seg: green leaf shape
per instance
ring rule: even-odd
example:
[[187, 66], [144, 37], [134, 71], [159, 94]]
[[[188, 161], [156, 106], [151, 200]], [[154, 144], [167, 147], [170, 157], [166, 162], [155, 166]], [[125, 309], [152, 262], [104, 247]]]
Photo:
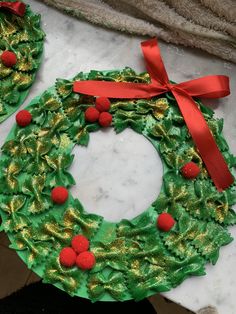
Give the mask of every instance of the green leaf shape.
[[160, 213], [166, 209], [169, 208], [174, 210], [179, 203], [183, 204], [182, 205], [182, 206], [186, 206], [187, 204], [191, 203], [191, 198], [193, 194], [193, 186], [189, 184], [187, 186], [186, 180], [184, 180], [181, 176], [177, 176], [175, 175], [171, 172], [167, 172], [163, 177], [163, 187], [162, 191], [157, 199], [153, 204], [153, 205], [158, 213]]
[[218, 135], [218, 134], [222, 133], [223, 129], [223, 123], [224, 125], [223, 119], [211, 119], [207, 121], [207, 123], [209, 127], [214, 135]]
[[110, 294], [114, 299], [119, 301], [123, 300], [124, 296], [125, 296], [125, 292], [127, 289], [126, 287], [124, 275], [120, 272], [112, 272], [108, 275], [107, 279], [102, 273], [91, 274], [89, 275], [87, 284], [88, 292], [90, 298], [93, 302], [96, 301], [100, 300], [104, 295], [106, 293]]
[[94, 268], [90, 271], [94, 273], [98, 272], [109, 266], [110, 267], [115, 270], [123, 271], [127, 270], [127, 261], [126, 259], [127, 255], [126, 242], [125, 238], [117, 238], [113, 241], [108, 243], [98, 242], [95, 241], [91, 243], [91, 250], [94, 254], [96, 259], [96, 263]]
[[32, 116], [32, 120], [37, 124], [41, 126], [45, 121], [46, 117], [46, 113], [40, 105], [39, 103], [40, 102], [36, 103], [32, 106], [29, 107], [29, 112], [30, 112]]
[[19, 101], [21, 93], [21, 91], [28, 89], [31, 85], [33, 81], [33, 77], [32, 74], [25, 73], [19, 72], [12, 72], [9, 76], [0, 82], [0, 87], [3, 101], [11, 105], [16, 105]]
[[99, 225], [100, 226], [103, 219], [103, 218], [97, 215], [92, 214], [88, 214], [84, 211], [83, 207], [79, 201], [78, 199], [75, 199], [72, 204], [71, 203], [65, 211], [63, 217], [63, 225], [67, 228], [74, 228], [78, 226], [84, 235], [89, 238], [89, 239], [93, 237], [99, 229]]
[[148, 296], [150, 289], [153, 293], [156, 292], [164, 292], [170, 290], [171, 286], [171, 281], [170, 283], [168, 273], [167, 274], [161, 266], [152, 265], [147, 262], [139, 260], [132, 261], [128, 270], [128, 284], [129, 290], [133, 298], [138, 301]]
[[35, 236], [33, 230], [30, 228], [24, 228], [23, 230], [14, 235], [14, 244], [10, 244], [10, 248], [14, 249], [17, 251], [22, 251], [24, 252], [28, 267], [31, 268], [41, 263], [44, 263], [46, 259], [49, 255], [51, 251], [51, 247], [49, 243], [41, 241], [39, 241], [33, 237]]
[[81, 95], [75, 94], [71, 94], [70, 96], [66, 98], [63, 102], [63, 109], [64, 113], [71, 121], [76, 122], [79, 118], [84, 107], [81, 107]]
[[44, 137], [50, 139], [52, 140], [50, 141], [54, 141], [58, 140], [59, 143], [60, 139], [60, 132], [62, 132], [69, 128], [70, 126], [68, 119], [60, 112], [53, 113], [49, 112], [48, 114], [48, 118], [46, 123], [40, 130], [38, 134], [38, 137]]
[[127, 67], [122, 70], [106, 71], [107, 72], [93, 70], [89, 72], [89, 73], [87, 77], [82, 79], [94, 80], [113, 81], [120, 82], [124, 82], [145, 83], [150, 83], [150, 78], [149, 73], [145, 72], [138, 74], [132, 69], [128, 67]]
[[27, 171], [33, 174], [42, 173], [47, 172], [47, 171], [49, 167], [44, 157], [45, 155], [49, 153], [52, 147], [52, 143], [45, 138], [38, 138], [32, 137], [27, 141], [25, 142], [25, 146], [27, 150], [27, 151], [31, 156], [29, 163], [27, 166]]
[[[171, 275], [169, 279], [174, 287], [179, 284], [189, 275], [195, 275], [197, 276], [205, 274], [204, 267], [204, 260], [196, 251], [196, 255], [190, 255], [186, 254], [187, 256], [183, 259], [177, 259], [173, 256], [170, 256], [168, 249], [164, 248], [164, 244], [160, 236], [155, 235], [157, 234], [152, 234], [144, 244], [144, 242], [140, 244], [141, 251], [138, 258], [143, 258], [153, 265], [164, 268], [163, 271], [167, 273], [172, 272], [172, 277]], [[147, 252], [144, 256], [143, 252]]]
[[27, 154], [27, 150], [24, 144], [24, 139], [23, 141], [21, 140], [12, 139], [4, 143], [4, 144], [1, 149], [2, 149], [2, 152], [12, 157], [16, 157], [23, 156]]
[[128, 111], [135, 111], [136, 109], [136, 100], [119, 100], [111, 103], [111, 106], [109, 112], [113, 114], [114, 113], [119, 110]]
[[63, 186], [67, 187], [75, 184], [75, 182], [71, 174], [65, 170], [72, 164], [72, 163], [74, 156], [67, 153], [54, 153], [49, 156], [50, 155], [45, 155], [45, 159], [49, 167], [53, 170], [51, 174], [50, 172], [47, 177], [47, 184], [51, 187], [59, 186]]
[[162, 119], [160, 122], [156, 122], [154, 126], [153, 127], [149, 129], [149, 135], [160, 140], [161, 151], [167, 151], [172, 150], [172, 151], [179, 147], [180, 143], [185, 142], [188, 133], [186, 127], [178, 128], [180, 127], [173, 127], [173, 122], [167, 117], [166, 119]]
[[21, 230], [28, 225], [29, 221], [21, 211], [25, 203], [26, 199], [24, 196], [20, 195], [13, 195], [11, 196], [4, 196], [1, 203], [0, 204], [0, 208], [5, 214], [6, 212], [6, 218], [4, 214], [3, 216], [3, 220], [2, 224], [1, 229], [6, 231], [7, 232], [16, 232], [20, 230]]
[[76, 229], [73, 225], [73, 227], [67, 227], [63, 225], [63, 223], [57, 221], [57, 220], [51, 213], [42, 219], [37, 227], [37, 238], [41, 241], [50, 241], [55, 244], [54, 245], [54, 249], [58, 250], [61, 249], [66, 246], [70, 246], [71, 244], [71, 240], [75, 234], [74, 233], [74, 229]]
[[35, 138], [36, 136], [33, 132], [37, 129], [34, 127], [30, 126], [26, 128], [17, 128], [15, 131], [15, 136], [13, 139], [6, 141], [2, 147], [2, 149], [3, 153], [14, 158], [19, 158], [24, 157], [24, 160], [28, 158], [27, 153], [28, 153], [26, 145], [26, 141], [27, 141], [32, 138]]
[[73, 89], [73, 82], [69, 80], [61, 79], [57, 79], [55, 84], [56, 90], [60, 98], [64, 99], [70, 95], [72, 93]]
[[117, 225], [116, 234], [117, 232], [117, 237], [124, 237], [128, 239], [130, 238], [139, 240], [148, 235], [153, 231], [153, 222], [151, 217], [149, 213], [148, 212], [144, 214], [139, 216], [131, 221], [129, 220], [123, 220], [118, 224]]
[[39, 67], [40, 63], [40, 56], [43, 49], [43, 43], [41, 42], [33, 42], [30, 47], [28, 44], [23, 44], [23, 43], [19, 45], [16, 52], [17, 62], [15, 66], [16, 70], [22, 72], [30, 72], [35, 70]]
[[203, 257], [214, 264], [215, 264], [218, 258], [219, 254], [219, 250], [221, 246], [230, 243], [232, 239], [229, 233], [223, 227], [216, 223], [212, 222], [206, 222], [195, 219], [188, 215], [186, 211], [179, 206], [175, 209], [174, 213], [174, 217], [178, 222], [177, 226], [170, 231], [166, 233], [162, 233], [162, 237], [165, 244], [168, 248], [172, 252], [177, 256], [183, 259], [187, 257], [193, 256], [199, 253]]
[[21, 72], [29, 72], [37, 70], [40, 64], [40, 59], [41, 53], [43, 49], [43, 42], [32, 42], [30, 46], [27, 44], [23, 43], [19, 45], [17, 50], [16, 52], [17, 60], [18, 60], [15, 66], [16, 69]]
[[[13, 69], [5, 66], [4, 65], [3, 63], [0, 63], [0, 79], [2, 79], [10, 75], [13, 71]], [[0, 54], [2, 54], [3, 50], [0, 49]]]
[[159, 99], [143, 100], [138, 100], [136, 103], [137, 108], [136, 111], [137, 113], [146, 115], [150, 113], [158, 120], [159, 120], [163, 119], [169, 107], [169, 102], [167, 98], [157, 98]]
[[46, 264], [43, 277], [43, 282], [46, 283], [54, 284], [58, 284], [66, 291], [72, 296], [74, 296], [84, 280], [84, 274], [77, 267], [69, 268], [62, 267], [59, 261], [59, 252], [56, 253], [58, 254], [54, 254], [46, 263]]
[[136, 112], [130, 111], [119, 110], [115, 113], [114, 117], [113, 122], [116, 133], [120, 133], [121, 132], [128, 127], [130, 127], [135, 131], [138, 133], [142, 133], [143, 130], [145, 125], [145, 120], [143, 116], [135, 113]]
[[29, 43], [41, 41], [44, 39], [45, 35], [41, 28], [41, 19], [40, 15], [34, 14], [31, 11], [28, 6], [26, 13], [23, 18], [21, 17], [11, 15], [13, 14], [8, 15], [8, 17], [14, 26], [17, 31], [18, 32], [13, 32], [8, 38], [9, 44], [12, 46], [16, 47], [19, 43], [24, 42], [29, 42]]
[[6, 78], [5, 80], [1, 80], [0, 83], [1, 96], [4, 102], [4, 104], [16, 105], [19, 102], [20, 98], [20, 93], [15, 85], [13, 81], [13, 77], [14, 73], [12, 73], [10, 77]]
[[170, 140], [169, 133], [172, 127], [172, 124], [170, 119], [165, 119], [167, 120], [164, 120], [160, 123], [156, 123], [154, 127], [153, 128], [149, 130], [150, 135], [151, 135], [159, 139], [165, 138], [164, 139]]
[[2, 177], [0, 177], [0, 189], [1, 193], [11, 194], [14, 193], [18, 192], [20, 187], [19, 183], [18, 178], [17, 178], [23, 167], [23, 163], [21, 159], [17, 158], [19, 159], [5, 160], [2, 163]]
[[28, 212], [34, 214], [38, 214], [43, 212], [47, 210], [51, 206], [52, 206], [50, 199], [50, 197], [44, 192], [46, 179], [46, 174], [41, 174], [43, 175], [35, 175], [26, 179], [22, 185], [22, 192], [30, 197], [27, 207]]
[[1, 39], [6, 39], [11, 35], [17, 32], [18, 28], [16, 27], [19, 25], [12, 23], [12, 17], [10, 15], [3, 12], [1, 12], [0, 15], [0, 29]]
[[130, 266], [128, 273], [129, 282], [128, 284], [132, 295], [137, 301], [148, 296], [149, 289], [156, 292], [161, 292], [168, 291], [171, 286], [176, 286], [182, 282], [189, 275], [204, 275], [204, 259], [200, 257], [195, 253], [195, 255], [185, 258], [184, 260], [176, 259], [176, 257], [170, 256], [168, 251], [164, 246], [161, 239], [158, 234], [154, 235], [150, 234], [147, 241], [140, 244], [136, 243], [131, 250], [129, 255], [131, 268]]
[[40, 125], [44, 124], [48, 113], [46, 112], [51, 111], [56, 111], [63, 106], [59, 98], [51, 91], [45, 91], [40, 97], [37, 101], [37, 103], [33, 104], [30, 108], [30, 112], [33, 118], [34, 122]]
[[44, 110], [50, 111], [54, 111], [62, 107], [62, 104], [59, 98], [51, 92], [47, 91], [45, 91], [40, 98], [40, 100], [39, 102], [41, 106]]
[[89, 132], [94, 132], [100, 129], [101, 128], [99, 124], [97, 123], [87, 124], [86, 126], [86, 123], [84, 119], [84, 114], [82, 113], [79, 120], [74, 123], [73, 126], [66, 131], [68, 135], [74, 143], [78, 144], [82, 146], [87, 146], [89, 142]]
[[191, 207], [190, 203], [186, 206], [186, 210], [194, 217], [198, 218], [202, 220], [208, 220], [208, 221], [212, 219], [219, 223], [224, 223], [224, 219], [229, 219], [230, 204], [235, 202], [235, 195], [233, 194], [230, 195], [231, 199], [229, 204], [228, 198], [227, 194], [228, 195], [227, 191], [220, 193], [215, 193], [215, 189], [209, 181], [206, 180], [194, 181], [194, 190], [196, 197], [191, 202]]

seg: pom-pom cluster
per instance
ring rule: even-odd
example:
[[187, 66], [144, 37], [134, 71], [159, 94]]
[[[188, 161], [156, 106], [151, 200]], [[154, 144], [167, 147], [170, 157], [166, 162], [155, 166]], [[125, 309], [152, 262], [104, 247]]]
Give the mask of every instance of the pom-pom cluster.
[[83, 270], [89, 270], [93, 268], [96, 262], [94, 254], [90, 251], [88, 251], [90, 245], [89, 241], [85, 236], [81, 235], [77, 235], [72, 238], [71, 245], [71, 247], [66, 247], [62, 249], [59, 256], [59, 260], [62, 266], [67, 267], [72, 267], [76, 265], [79, 268]]
[[110, 104], [111, 106], [109, 99], [105, 97], [97, 97], [95, 103], [95, 107], [90, 107], [86, 109], [85, 114], [85, 118], [87, 122], [93, 123], [97, 121], [103, 127], [108, 127], [111, 125], [112, 119], [112, 115], [108, 112], [110, 108]]

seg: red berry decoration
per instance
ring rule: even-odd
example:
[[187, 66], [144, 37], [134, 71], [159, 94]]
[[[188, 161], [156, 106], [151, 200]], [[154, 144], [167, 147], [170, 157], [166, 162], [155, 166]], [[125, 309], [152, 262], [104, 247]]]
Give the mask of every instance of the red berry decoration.
[[96, 109], [100, 112], [109, 111], [110, 107], [111, 104], [109, 99], [105, 97], [98, 97], [97, 99], [96, 97], [95, 105]]
[[109, 127], [111, 125], [112, 119], [112, 115], [108, 112], [102, 112], [99, 117], [99, 124], [103, 127]]
[[65, 187], [59, 186], [57, 187], [55, 187], [51, 192], [51, 198], [53, 202], [57, 204], [61, 204], [65, 203], [68, 197], [68, 191]]
[[199, 174], [200, 173], [200, 169], [198, 165], [196, 163], [192, 162], [190, 162], [186, 163], [181, 169], [181, 172], [183, 176], [187, 179], [192, 179], [196, 178]]
[[159, 229], [166, 232], [168, 231], [174, 226], [175, 222], [175, 221], [171, 215], [167, 213], [163, 213], [159, 215], [157, 219], [157, 225]]
[[72, 248], [68, 247], [66, 247], [62, 249], [59, 256], [59, 260], [61, 264], [62, 265], [66, 267], [70, 267], [74, 266], [76, 262], [76, 258], [77, 256], [75, 252]]
[[87, 270], [92, 269], [95, 264], [95, 257], [93, 253], [91, 252], [86, 251], [79, 254], [76, 259], [76, 265], [83, 270]]
[[81, 253], [88, 250], [90, 244], [88, 240], [85, 236], [81, 235], [77, 235], [73, 237], [71, 244], [72, 247], [76, 253]]
[[90, 107], [86, 109], [85, 113], [85, 117], [86, 121], [90, 122], [92, 123], [97, 121], [99, 117], [99, 111], [94, 107]]
[[22, 110], [18, 112], [16, 116], [16, 121], [19, 126], [24, 127], [28, 126], [31, 122], [32, 121], [32, 117], [29, 111], [25, 110]]
[[1, 60], [3, 64], [7, 67], [12, 67], [17, 63], [17, 59], [15, 53], [11, 51], [5, 50], [7, 51], [4, 51], [1, 55]]

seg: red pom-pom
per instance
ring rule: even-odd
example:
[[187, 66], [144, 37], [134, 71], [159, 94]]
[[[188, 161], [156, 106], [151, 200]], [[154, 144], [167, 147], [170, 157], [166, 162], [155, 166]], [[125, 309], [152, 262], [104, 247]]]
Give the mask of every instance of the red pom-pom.
[[93, 253], [91, 252], [86, 251], [79, 254], [76, 259], [76, 265], [83, 270], [87, 270], [92, 269], [95, 264], [95, 257]]
[[32, 119], [32, 117], [29, 111], [26, 110], [22, 110], [18, 112], [16, 116], [16, 121], [19, 126], [24, 127], [25, 127], [31, 123]]
[[62, 265], [66, 267], [70, 267], [74, 266], [76, 262], [76, 258], [77, 256], [75, 252], [72, 248], [68, 247], [62, 249], [59, 256], [59, 260], [61, 264]]
[[65, 187], [59, 186], [57, 187], [55, 187], [51, 192], [51, 198], [53, 202], [57, 204], [61, 204], [65, 203], [68, 197], [68, 191]]
[[159, 215], [157, 219], [157, 225], [159, 229], [166, 232], [168, 231], [174, 226], [175, 222], [175, 221], [171, 215], [167, 213], [163, 213]]
[[99, 124], [103, 127], [109, 127], [111, 125], [112, 119], [112, 115], [108, 112], [102, 112], [99, 117]]
[[86, 121], [90, 122], [92, 123], [97, 121], [99, 117], [99, 111], [94, 107], [90, 107], [86, 109], [85, 113], [85, 117]]
[[105, 97], [98, 97], [97, 99], [96, 97], [95, 105], [96, 109], [100, 112], [102, 112], [109, 111], [110, 107], [111, 104], [109, 99]]
[[12, 67], [17, 63], [17, 59], [15, 53], [11, 51], [5, 50], [7, 51], [4, 51], [1, 55], [1, 60], [3, 64], [7, 67]]
[[89, 244], [90, 244], [88, 240], [85, 236], [81, 235], [77, 235], [73, 237], [71, 244], [72, 248], [74, 249], [76, 253], [81, 253], [88, 250], [89, 248]]
[[200, 169], [198, 165], [196, 163], [192, 162], [190, 162], [186, 163], [181, 169], [181, 172], [184, 177], [188, 179], [192, 179], [196, 178], [199, 174], [200, 173]]

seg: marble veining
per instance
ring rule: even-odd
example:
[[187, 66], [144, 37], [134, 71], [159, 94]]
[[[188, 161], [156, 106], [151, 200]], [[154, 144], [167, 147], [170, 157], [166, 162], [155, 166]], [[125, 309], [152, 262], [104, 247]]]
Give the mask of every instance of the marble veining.
[[[99, 132], [91, 137], [91, 146], [88, 150], [75, 148], [76, 160], [71, 169], [78, 183], [78, 187], [73, 187], [72, 193], [88, 202], [88, 210], [94, 211], [101, 204], [101, 210], [105, 208], [104, 217], [107, 213], [109, 208], [117, 197], [117, 210], [125, 206], [122, 214], [114, 211], [114, 216], [110, 216], [111, 219], [119, 219], [119, 215], [127, 215], [126, 218], [130, 218], [144, 208], [158, 190], [160, 178], [155, 181], [155, 176], [160, 176], [162, 172], [161, 163], [158, 167], [158, 158], [151, 145], [145, 146], [141, 139], [131, 138], [131, 134], [123, 133], [124, 143], [119, 143], [119, 137], [109, 132], [109, 139], [103, 142], [104, 135]], [[145, 70], [139, 43], [144, 39], [137, 36], [131, 36], [97, 27], [61, 13], [34, 0], [27, 0], [34, 11], [42, 14], [42, 25], [47, 35], [44, 58], [43, 63], [28, 97], [20, 109], [22, 109], [36, 96], [52, 85], [58, 77], [65, 78], [72, 78], [78, 71], [88, 71], [92, 69], [120, 69], [127, 65], [138, 71]], [[216, 306], [220, 314], [236, 314], [236, 306], [235, 291], [236, 285], [236, 240], [229, 245], [221, 249], [219, 261], [215, 266], [208, 265], [206, 269], [207, 276], [195, 277], [185, 280], [180, 286], [163, 295], [194, 311], [208, 305]], [[211, 101], [217, 116], [225, 118], [224, 134], [232, 150], [236, 156], [236, 144], [235, 140], [236, 126], [235, 88], [236, 82], [236, 66], [200, 51], [166, 44], [161, 42], [160, 45], [163, 58], [170, 78], [178, 82], [210, 74], [224, 74], [230, 76], [232, 93], [230, 97], [215, 101]], [[0, 145], [2, 145], [15, 120], [15, 114], [0, 125]], [[109, 166], [105, 176], [102, 184], [101, 174], [106, 165], [99, 165], [99, 153], [110, 148], [110, 156], [105, 154], [106, 162]], [[123, 160], [126, 165], [127, 177], [121, 177], [119, 173], [110, 176], [110, 171], [116, 168], [116, 162], [121, 168]], [[139, 190], [132, 196], [138, 202], [127, 204], [127, 192], [143, 180]], [[137, 154], [138, 160], [123, 156], [121, 151], [130, 146], [134, 147]], [[121, 179], [122, 192], [118, 189], [112, 200], [110, 190], [115, 180]], [[96, 175], [96, 167], [100, 168], [96, 180], [87, 178], [85, 174], [93, 170]], [[236, 227], [231, 228], [232, 235], [236, 238]], [[85, 180], [80, 190], [79, 184], [80, 180]], [[143, 161], [148, 155], [148, 160], [143, 166]], [[139, 174], [132, 175], [136, 168]], [[95, 141], [97, 136], [100, 142]], [[146, 151], [141, 151], [144, 146]], [[130, 139], [130, 144], [126, 142]], [[94, 196], [89, 197], [89, 193]]]

